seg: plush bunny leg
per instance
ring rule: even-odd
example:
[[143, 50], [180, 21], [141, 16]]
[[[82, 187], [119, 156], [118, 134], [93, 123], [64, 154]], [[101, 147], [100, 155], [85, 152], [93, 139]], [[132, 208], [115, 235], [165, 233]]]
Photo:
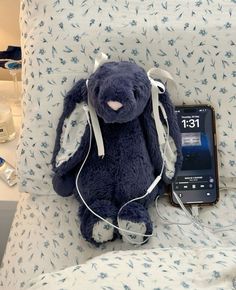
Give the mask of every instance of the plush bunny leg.
[[[105, 242], [110, 241], [115, 239], [117, 235], [117, 231], [113, 227], [109, 225], [105, 222], [101, 220], [93, 214], [83, 205], [81, 208], [79, 213], [81, 221], [81, 232], [84, 238], [88, 241], [97, 246]], [[89, 205], [93, 211], [113, 224], [116, 223], [117, 213], [118, 212], [117, 208], [113, 205], [111, 201], [105, 200], [97, 200]]]
[[[148, 212], [146, 208], [141, 204], [137, 202], [133, 202], [124, 207], [119, 216], [119, 226], [124, 229], [145, 235], [145, 234], [148, 235], [152, 234], [152, 223]], [[134, 234], [132, 234], [121, 231], [119, 231], [122, 236], [123, 241], [136, 243], [138, 244], [143, 242], [148, 238]]]

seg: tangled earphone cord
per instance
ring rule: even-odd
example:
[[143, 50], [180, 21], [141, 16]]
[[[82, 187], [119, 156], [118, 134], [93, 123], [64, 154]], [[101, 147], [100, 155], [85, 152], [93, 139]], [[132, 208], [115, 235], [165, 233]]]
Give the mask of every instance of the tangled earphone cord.
[[[198, 205], [193, 205], [191, 208], [192, 214], [190, 213], [184, 205], [182, 201], [174, 191], [173, 193], [174, 195], [181, 208], [184, 212], [186, 217], [189, 218], [189, 222], [183, 223], [172, 221], [161, 215], [158, 206], [157, 201], [158, 197], [155, 201], [155, 206], [157, 215], [158, 215], [165, 224], [172, 225], [187, 225], [194, 224], [199, 227], [203, 230], [206, 228], [211, 230], [214, 232], [219, 232], [223, 231], [232, 230], [232, 227], [236, 226], [236, 221], [224, 226], [217, 227], [213, 226], [207, 225], [200, 221], [198, 217], [199, 209]], [[231, 189], [236, 189], [236, 187], [223, 187], [219, 189], [221, 190], [225, 190], [224, 189], [228, 190]]]
[[[151, 237], [156, 238], [151, 234], [144, 234], [122, 228], [120, 225], [121, 224], [121, 220], [119, 216], [124, 208], [129, 204], [135, 201], [140, 200], [144, 198], [150, 194], [160, 180], [164, 171], [165, 163], [164, 155], [165, 156], [168, 143], [169, 133], [169, 126], [167, 117], [164, 109], [161, 104], [160, 107], [161, 110], [166, 123], [167, 130], [166, 135], [166, 140], [163, 152], [163, 158], [162, 165], [160, 173], [147, 190], [145, 194], [139, 197], [137, 197], [125, 203], [119, 210], [117, 215], [117, 219], [118, 227], [92, 210], [86, 202], [83, 197], [80, 191], [78, 184], [79, 177], [84, 166], [87, 160], [91, 150], [92, 140], [92, 126], [90, 120], [88, 106], [84, 104], [84, 108], [89, 126], [90, 133], [89, 142], [89, 148], [85, 158], [80, 168], [76, 177], [76, 188], [79, 195], [82, 201], [89, 211], [95, 216], [106, 223], [110, 226], [124, 233], [125, 233], [146, 238], [141, 242], [134, 241], [130, 239], [128, 235], [124, 236], [131, 244], [137, 245], [141, 245], [147, 242]], [[161, 215], [158, 206], [157, 202], [159, 198], [159, 195], [155, 200], [155, 206], [156, 212], [160, 219], [165, 223], [171, 225], [187, 225], [194, 224], [202, 229], [207, 228], [212, 230], [216, 232], [232, 228], [236, 223], [234, 223], [218, 228], [213, 227], [202, 223], [194, 216], [188, 211], [181, 200], [175, 192], [173, 192], [182, 210], [184, 211], [185, 215], [189, 220], [189, 222], [182, 223], [174, 221], [169, 220]], [[228, 189], [230, 187], [223, 187], [219, 190]], [[198, 213], [198, 207], [194, 206], [195, 211]], [[230, 188], [235, 189], [235, 186]]]
[[[89, 144], [89, 148], [85, 158], [77, 174], [76, 179], [76, 188], [79, 195], [82, 201], [89, 211], [98, 218], [114, 228], [126, 233], [147, 238], [144, 241], [140, 243], [135, 242], [126, 237], [127, 240], [133, 244], [140, 245], [144, 243], [152, 237], [157, 238], [152, 235], [154, 234], [147, 235], [124, 229], [120, 227], [120, 220], [119, 216], [122, 210], [129, 204], [135, 201], [145, 198], [156, 187], [159, 182], [164, 171], [165, 163], [165, 156], [168, 143], [169, 135], [169, 126], [167, 118], [166, 113], [160, 101], [158, 106], [159, 106], [162, 112], [163, 117], [166, 121], [167, 127], [167, 133], [163, 152], [163, 156], [161, 171], [160, 173], [153, 182], [147, 190], [145, 194], [139, 197], [133, 199], [124, 204], [120, 209], [117, 216], [117, 220], [118, 226], [114, 225], [104, 218], [99, 215], [91, 209], [84, 199], [79, 189], [78, 183], [79, 177], [84, 166], [87, 160], [90, 153], [92, 141], [92, 125], [90, 121], [89, 111], [87, 105], [84, 106], [89, 126], [90, 131]], [[157, 214], [163, 222], [170, 224], [177, 225], [188, 225], [193, 223], [201, 227], [202, 229], [207, 228], [213, 229], [212, 227], [204, 225], [197, 220], [198, 214], [198, 207], [195, 206], [192, 208], [196, 216], [191, 215], [175, 192], [173, 192], [180, 206], [189, 220], [191, 220], [187, 223], [181, 223], [170, 221], [159, 213], [157, 203], [159, 196], [155, 199], [155, 206]], [[169, 84], [169, 90], [173, 92], [172, 88], [176, 86], [172, 76], [169, 72], [162, 70], [158, 68], [151, 68], [147, 74], [152, 85], [152, 88], [157, 88], [161, 93], [161, 89], [165, 91], [165, 86], [160, 82], [154, 79], [163, 79], [159, 76], [162, 76]], [[99, 65], [107, 60], [107, 56], [102, 53], [100, 57], [95, 59], [94, 72]], [[100, 144], [97, 137], [96, 139], [98, 148], [98, 152], [103, 156], [103, 147], [101, 141]], [[236, 223], [223, 227], [223, 229], [230, 227]], [[158, 110], [154, 111], [154, 115], [156, 114]], [[157, 120], [154, 116], [155, 124]], [[86, 85], [89, 84], [87, 80]], [[158, 125], [156, 124], [156, 130]], [[162, 148], [160, 148], [160, 149], [162, 153]], [[227, 187], [224, 188], [228, 189]]]
[[[120, 220], [119, 216], [122, 210], [129, 204], [135, 201], [140, 200], [144, 198], [150, 194], [155, 187], [159, 182], [164, 171], [165, 166], [165, 162], [164, 157], [165, 156], [168, 142], [165, 142], [165, 144], [163, 152], [163, 156], [162, 165], [160, 173], [156, 178], [152, 184], [150, 185], [145, 194], [139, 197], [133, 199], [125, 203], [120, 209], [117, 216], [117, 220], [119, 227], [120, 225]], [[164, 112], [163, 114], [164, 118], [166, 121], [167, 131], [166, 136], [167, 134], [166, 140], [168, 140], [169, 136], [169, 126], [166, 114]], [[149, 235], [139, 234], [139, 235], [147, 238], [142, 242], [139, 243], [140, 245], [145, 243], [151, 238], [149, 237], [153, 237], [153, 234]], [[126, 235], [125, 237], [128, 241], [132, 243], [134, 241], [130, 240]], [[163, 110], [163, 109], [160, 105], [161, 110]], [[137, 244], [136, 241], [135, 244]], [[158, 196], [156, 199], [157, 200]], [[122, 228], [121, 230], [123, 230]], [[136, 234], [137, 236], [137, 233]]]
[[115, 225], [111, 223], [107, 220], [99, 215], [91, 209], [84, 199], [82, 195], [78, 186], [78, 180], [82, 170], [87, 160], [90, 153], [92, 141], [92, 128], [88, 112], [88, 110], [85, 105], [84, 107], [87, 117], [90, 130], [89, 147], [88, 151], [84, 160], [80, 168], [76, 177], [76, 188], [79, 195], [82, 201], [87, 208], [90, 212], [101, 220], [105, 222], [109, 225], [116, 229], [129, 233], [135, 235], [145, 236], [149, 236], [151, 237], [153, 235], [145, 235], [135, 232], [125, 229], [120, 228]]
[[[165, 156], [167, 145], [168, 142], [165, 142], [165, 144], [163, 152], [163, 159], [161, 171], [157, 178], [156, 178], [152, 184], [148, 189], [145, 194], [139, 197], [133, 199], [124, 204], [120, 209], [117, 215], [117, 220], [118, 226], [115, 225], [110, 222], [92, 210], [86, 202], [83, 197], [80, 191], [78, 184], [79, 177], [84, 166], [89, 156], [91, 150], [92, 140], [92, 126], [90, 120], [88, 106], [84, 104], [83, 108], [86, 114], [90, 132], [89, 142], [89, 146], [88, 151], [84, 160], [77, 174], [75, 183], [77, 191], [83, 203], [92, 214], [109, 225], [116, 229], [125, 233], [126, 233], [138, 236], [145, 237], [146, 239], [142, 242], [136, 242], [132, 241], [129, 237], [125, 236], [125, 237], [130, 243], [138, 245], [141, 245], [145, 243], [152, 237], [153, 237], [153, 234], [143, 234], [120, 227], [120, 220], [119, 216], [122, 210], [129, 204], [135, 201], [145, 198], [154, 189], [153, 184], [157, 185], [159, 181], [160, 180], [164, 170], [165, 164], [164, 156]], [[167, 136], [169, 136], [169, 126], [166, 114], [164, 112], [163, 114], [165, 121], [166, 119], [167, 129]], [[168, 140], [168, 137], [165, 138]], [[163, 108], [160, 109], [163, 110]]]

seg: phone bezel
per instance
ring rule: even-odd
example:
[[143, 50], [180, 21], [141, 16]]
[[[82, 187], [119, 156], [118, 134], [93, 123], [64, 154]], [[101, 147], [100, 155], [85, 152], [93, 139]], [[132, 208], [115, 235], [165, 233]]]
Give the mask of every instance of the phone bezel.
[[[216, 204], [219, 200], [219, 184], [218, 165], [217, 146], [216, 129], [216, 125], [215, 112], [214, 108], [210, 105], [206, 104], [201, 104], [197, 105], [182, 105], [175, 106], [175, 109], [181, 108], [179, 109], [196, 108], [207, 108], [211, 110], [212, 112], [212, 122], [213, 138], [214, 142], [213, 151], [215, 162], [215, 170], [216, 184], [215, 182], [216, 190], [216, 198], [214, 201], [210, 202], [192, 202], [184, 203], [185, 206], [198, 205], [204, 206], [207, 205], [212, 205]], [[170, 191], [169, 195], [170, 201], [173, 206], [175, 206], [179, 207], [179, 204], [174, 201], [173, 188], [174, 181], [170, 186]]]

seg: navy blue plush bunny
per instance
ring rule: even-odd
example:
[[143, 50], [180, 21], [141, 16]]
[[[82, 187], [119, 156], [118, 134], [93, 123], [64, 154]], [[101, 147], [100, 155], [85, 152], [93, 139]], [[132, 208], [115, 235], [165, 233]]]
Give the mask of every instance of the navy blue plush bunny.
[[[117, 215], [120, 208], [123, 204], [134, 198], [144, 195], [148, 188], [155, 178], [160, 173], [163, 161], [158, 139], [158, 135], [152, 113], [151, 90], [151, 84], [146, 72], [135, 63], [125, 62], [108, 62], [100, 66], [89, 78], [87, 86], [84, 79], [78, 81], [67, 95], [64, 102], [64, 111], [59, 121], [55, 146], [52, 162], [54, 172], [53, 185], [56, 192], [62, 196], [68, 196], [74, 193], [76, 197], [80, 200], [75, 184], [76, 176], [88, 151], [90, 136], [90, 132], [83, 108], [83, 104], [88, 102], [88, 98], [97, 113], [105, 147], [105, 158], [99, 158], [94, 136], [91, 145], [91, 151], [78, 179], [78, 186], [86, 202], [92, 210], [117, 226]], [[148, 196], [141, 200], [130, 203], [122, 210], [119, 216], [123, 228], [128, 228], [132, 231], [139, 232], [143, 234], [151, 234], [153, 229], [147, 207], [159, 194], [163, 193], [164, 184], [169, 183], [175, 178], [177, 171], [181, 164], [181, 145], [179, 128], [173, 106], [167, 92], [159, 95], [159, 99], [165, 110], [168, 118], [170, 136], [167, 151], [173, 151], [170, 160], [165, 160], [165, 169], [162, 176], [162, 180]], [[96, 245], [116, 238], [122, 234], [124, 239], [127, 235], [106, 224], [95, 216], [81, 203], [79, 214], [81, 222], [81, 232], [85, 239]], [[145, 238], [133, 235], [128, 237], [140, 242]], [[161, 114], [161, 122], [166, 126], [163, 116]]]

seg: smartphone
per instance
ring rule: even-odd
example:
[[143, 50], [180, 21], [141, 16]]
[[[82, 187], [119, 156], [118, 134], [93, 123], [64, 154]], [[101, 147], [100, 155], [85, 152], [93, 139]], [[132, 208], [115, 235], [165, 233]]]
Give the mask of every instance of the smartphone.
[[181, 133], [183, 161], [182, 166], [174, 182], [171, 186], [171, 192], [170, 196], [172, 205], [179, 205], [173, 193], [174, 191], [185, 205], [198, 204], [205, 205], [215, 204], [219, 199], [218, 172], [215, 121], [215, 114], [213, 108], [207, 105], [195, 105], [191, 106], [178, 106], [175, 108]]

